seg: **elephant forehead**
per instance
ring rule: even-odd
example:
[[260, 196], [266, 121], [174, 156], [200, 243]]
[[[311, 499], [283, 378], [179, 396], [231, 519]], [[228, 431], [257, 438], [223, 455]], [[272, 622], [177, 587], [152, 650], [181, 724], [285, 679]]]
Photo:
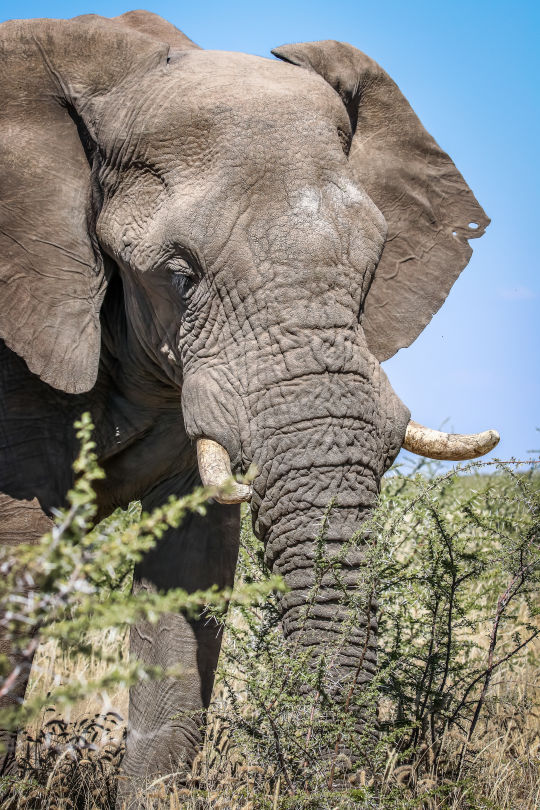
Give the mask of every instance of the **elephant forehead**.
[[149, 160], [169, 171], [176, 165], [191, 163], [198, 169], [229, 160], [246, 163], [265, 161], [270, 153], [274, 160], [302, 149], [307, 153], [306, 143], [333, 140], [333, 149], [340, 149], [336, 134], [338, 128], [347, 131], [350, 125], [346, 111], [337, 94], [320, 77], [279, 61], [235, 53], [194, 51], [186, 53], [176, 62], [147, 77], [145, 81], [131, 88], [131, 103], [127, 103], [125, 87], [121, 100], [111, 97], [109, 113], [103, 132], [127, 157]]
[[220, 101], [225, 101], [238, 108], [254, 105], [263, 98], [279, 97], [282, 102], [289, 98], [293, 105], [309, 107], [318, 106], [333, 116], [347, 116], [344, 107], [338, 96], [325, 80], [319, 76], [281, 61], [242, 53], [219, 51], [199, 50], [186, 52], [179, 61], [168, 66], [168, 77], [191, 98], [199, 104], [215, 104]]

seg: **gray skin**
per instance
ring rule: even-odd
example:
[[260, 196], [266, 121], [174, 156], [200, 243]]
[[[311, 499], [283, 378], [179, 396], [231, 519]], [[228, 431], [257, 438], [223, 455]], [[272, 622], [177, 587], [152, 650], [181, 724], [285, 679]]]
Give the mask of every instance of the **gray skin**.
[[[71, 464], [77, 451], [72, 423], [83, 410], [92, 411], [100, 461], [108, 477], [97, 493], [100, 518], [138, 498], [147, 509], [200, 484], [194, 445], [198, 437], [214, 438], [228, 450], [236, 474], [256, 464], [252, 509], [255, 532], [264, 540], [268, 562], [291, 589], [282, 599], [284, 633], [306, 645], [328, 643], [336, 631], [334, 594], [324, 587], [302, 632], [299, 618], [313, 579], [314, 538], [326, 505], [335, 498], [327, 538], [334, 551], [360, 527], [376, 501], [381, 478], [401, 447], [409, 414], [388, 383], [379, 363], [413, 341], [437, 310], [471, 255], [468, 238], [480, 235], [489, 221], [455, 167], [424, 129], [393, 82], [378, 65], [352, 46], [331, 41], [281, 47], [274, 52], [280, 60], [200, 49], [170, 24], [149, 12], [132, 12], [114, 20], [91, 16], [65, 21], [18, 21], [0, 25], [3, 102], [0, 134], [7, 157], [1, 168], [0, 302], [0, 523], [3, 543], [37, 538], [72, 483]], [[137, 782], [190, 762], [200, 744], [221, 641], [215, 625], [170, 615], [154, 626], [138, 625], [131, 634], [132, 652], [146, 661], [168, 666], [182, 661], [185, 673], [176, 681], [133, 687], [121, 799], [131, 798]], [[239, 507], [212, 504], [206, 517], [194, 516], [166, 534], [135, 570], [135, 589], [201, 588], [232, 585], [239, 542]], [[367, 632], [359, 626], [336, 664], [336, 680], [344, 683], [355, 672]], [[360, 678], [368, 681], [376, 667], [376, 620], [373, 616]], [[346, 558], [344, 578], [353, 589], [364, 557], [357, 549]], [[4, 766], [13, 766], [12, 747]], [[24, 695], [24, 672], [17, 693]]]

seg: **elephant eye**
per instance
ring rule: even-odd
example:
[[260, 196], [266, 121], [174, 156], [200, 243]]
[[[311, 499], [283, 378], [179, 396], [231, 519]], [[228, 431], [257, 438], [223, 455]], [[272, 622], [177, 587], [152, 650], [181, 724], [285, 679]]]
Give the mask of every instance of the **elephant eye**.
[[182, 258], [178, 257], [168, 262], [168, 269], [171, 274], [172, 286], [183, 298], [187, 298], [194, 289], [199, 278], [199, 274], [189, 262]]
[[197, 273], [190, 263], [185, 258], [176, 257], [168, 262], [168, 268], [173, 275], [182, 275], [188, 277], [197, 277]]

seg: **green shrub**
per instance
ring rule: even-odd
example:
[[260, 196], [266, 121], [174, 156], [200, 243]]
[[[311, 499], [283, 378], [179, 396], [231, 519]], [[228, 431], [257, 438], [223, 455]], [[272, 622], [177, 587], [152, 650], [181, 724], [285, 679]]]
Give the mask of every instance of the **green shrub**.
[[[97, 631], [127, 628], [141, 618], [155, 623], [163, 613], [178, 612], [194, 615], [211, 608], [220, 615], [230, 604], [257, 601], [281, 585], [277, 577], [237, 588], [233, 594], [228, 590], [218, 592], [217, 588], [189, 593], [179, 588], [160, 595], [146, 591], [132, 594], [130, 588], [133, 566], [170, 526], [177, 528], [188, 511], [205, 512], [206, 502], [217, 493], [217, 489], [199, 489], [182, 498], [173, 498], [150, 514], [141, 514], [139, 505], [133, 503], [126, 512], [118, 510], [108, 519], [94, 527], [96, 511], [93, 483], [104, 476], [97, 463], [90, 416], [86, 413], [76, 425], [81, 451], [73, 467], [77, 476], [74, 487], [67, 495], [68, 506], [57, 513], [54, 527], [35, 545], [3, 546], [0, 550], [0, 626], [3, 635], [18, 654], [19, 663], [14, 668], [6, 655], [0, 658], [0, 695], [8, 695], [22, 667], [30, 661], [39, 643], [55, 638], [66, 655], [86, 657], [100, 655], [91, 642]], [[11, 708], [0, 709], [0, 726], [5, 729], [22, 727], [45, 706], [52, 703], [61, 708], [85, 697], [91, 692], [117, 685], [128, 686], [141, 679], [175, 676], [173, 671], [163, 671], [134, 660], [117, 667], [117, 657], [104, 658], [102, 662], [111, 666], [94, 682], [77, 679], [47, 695], [39, 695]]]
[[[466, 787], [478, 750], [474, 740], [496, 727], [499, 702], [519, 699], [507, 689], [499, 696], [499, 674], [510, 680], [512, 670], [535, 658], [533, 641], [538, 637], [540, 554], [539, 544], [540, 489], [538, 476], [511, 463], [497, 464], [494, 474], [484, 474], [493, 466], [476, 462], [438, 475], [394, 475], [385, 481], [378, 509], [372, 518], [362, 580], [354, 594], [341, 583], [339, 559], [326, 557], [324, 521], [318, 540], [319, 554], [313, 597], [324, 574], [332, 573], [335, 589], [341, 590], [345, 619], [332, 649], [326, 648], [315, 667], [306, 660], [313, 655], [282, 637], [279, 624], [279, 594], [274, 593], [262, 604], [235, 607], [226, 619], [226, 638], [219, 675], [221, 690], [213, 711], [220, 734], [228, 737], [227, 745], [210, 746], [212, 770], [231, 774], [230, 759], [258, 763], [252, 780], [262, 795], [272, 795], [279, 779], [279, 791], [294, 798], [297, 807], [324, 807], [328, 789], [340, 789], [345, 808], [354, 800], [347, 784], [356, 784], [370, 808], [376, 794], [384, 807], [405, 807], [418, 794], [442, 807], [449, 794], [455, 802], [455, 791], [471, 800], [471, 787]], [[352, 630], [371, 609], [375, 592], [379, 603], [379, 676], [366, 688], [355, 683], [337, 701], [331, 688], [332, 660]], [[246, 511], [242, 533], [240, 575], [244, 582], [263, 582], [268, 577], [261, 545], [253, 537]], [[413, 791], [408, 799], [396, 797], [396, 783]], [[379, 739], [372, 734], [374, 715], [378, 711]], [[368, 718], [363, 732], [358, 730], [357, 716]], [[364, 531], [350, 543], [366, 543]]]
[[497, 464], [497, 474], [478, 475], [484, 465], [478, 462], [430, 479], [420, 475], [403, 480], [396, 476], [388, 481], [376, 520], [380, 552], [381, 645], [382, 694], [387, 698], [388, 717], [383, 727], [392, 734], [396, 748], [416, 768], [438, 769], [444, 736], [450, 729], [459, 730], [463, 738], [456, 776], [460, 774], [468, 746], [493, 694], [490, 690], [495, 675], [511, 669], [539, 635], [540, 513], [540, 485], [533, 472], [517, 473], [512, 464]]
[[[82, 448], [76, 467], [77, 482], [53, 529], [38, 545], [0, 550], [0, 598], [5, 607], [0, 623], [27, 661], [39, 642], [56, 639], [64, 655], [79, 661], [99, 655], [106, 672], [95, 680], [82, 677], [0, 715], [1, 726], [21, 727], [51, 703], [58, 711], [94, 691], [121, 684], [126, 688], [139, 678], [174, 676], [133, 662], [118, 666], [117, 658], [96, 649], [95, 632], [126, 628], [142, 616], [155, 622], [164, 611], [206, 612], [225, 624], [225, 636], [205, 747], [195, 764], [189, 784], [160, 800], [150, 797], [148, 806], [175, 809], [378, 808], [386, 810], [421, 808], [526, 810], [539, 794], [540, 728], [533, 709], [538, 693], [540, 552], [539, 548], [540, 476], [513, 463], [475, 463], [440, 474], [430, 466], [411, 475], [396, 472], [384, 482], [379, 506], [367, 527], [348, 544], [362, 543], [365, 565], [354, 592], [342, 582], [340, 558], [328, 557], [325, 518], [318, 534], [315, 579], [305, 618], [324, 577], [331, 576], [340, 594], [342, 620], [332, 648], [327, 647], [314, 663], [313, 652], [284, 639], [280, 627], [280, 583], [265, 567], [263, 549], [252, 533], [249, 509], [244, 509], [237, 583], [233, 592], [130, 594], [132, 566], [169, 525], [178, 526], [187, 510], [204, 511], [207, 499], [217, 493], [201, 490], [143, 516], [137, 503], [95, 526], [93, 482], [102, 475], [96, 463], [88, 416], [77, 425]], [[7, 807], [17, 807], [15, 794], [25, 795], [21, 805], [110, 809], [119, 751], [90, 745], [96, 728], [113, 721], [101, 718], [81, 719], [73, 727], [57, 716], [49, 717], [23, 757], [27, 776], [13, 785]], [[334, 687], [334, 659], [352, 631], [372, 613], [378, 600], [380, 669], [367, 688], [354, 679], [338, 700]], [[1, 669], [0, 689], [7, 691], [16, 676], [5, 658]], [[77, 752], [66, 766], [66, 746]], [[49, 770], [57, 780], [53, 800]], [[59, 803], [59, 789], [67, 804]]]

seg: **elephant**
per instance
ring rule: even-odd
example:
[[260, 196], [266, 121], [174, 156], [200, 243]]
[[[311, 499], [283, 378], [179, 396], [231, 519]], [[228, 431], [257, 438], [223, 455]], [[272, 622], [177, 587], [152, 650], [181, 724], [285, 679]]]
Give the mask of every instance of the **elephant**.
[[[299, 619], [313, 580], [315, 534], [327, 504], [334, 502], [326, 533], [330, 553], [361, 528], [377, 501], [381, 479], [402, 447], [435, 458], [472, 458], [491, 450], [499, 438], [494, 430], [466, 436], [443, 434], [416, 424], [392, 388], [380, 364], [415, 340], [442, 304], [472, 254], [469, 240], [482, 235], [489, 221], [459, 171], [424, 128], [395, 83], [376, 62], [351, 45], [333, 40], [277, 46], [272, 58], [202, 49], [166, 20], [150, 12], [133, 11], [115, 18], [87, 15], [67, 20], [14, 20], [0, 25], [3, 103], [1, 107], [0, 348], [0, 536], [3, 543], [33, 542], [47, 527], [73, 481], [72, 463], [78, 451], [73, 423], [84, 410], [92, 414], [98, 458], [107, 478], [97, 484], [98, 519], [138, 498], [146, 511], [170, 498], [256, 469], [252, 483], [240, 483], [165, 535], [135, 568], [134, 588], [160, 591], [232, 586], [239, 545], [240, 502], [249, 499], [254, 530], [264, 544], [267, 563], [288, 586], [281, 600], [283, 632], [305, 646], [332, 637], [333, 603], [322, 595], [312, 607], [313, 633]], [[155, 625], [140, 623], [131, 630], [131, 652], [148, 664], [184, 666], [178, 680], [146, 682], [131, 688], [122, 800], [128, 801], [139, 781], [189, 765], [200, 745], [221, 643], [216, 627], [202, 620], [167, 614]], [[359, 626], [337, 667], [343, 684], [354, 670], [368, 629]], [[376, 620], [374, 616], [361, 668], [368, 682], [376, 669]], [[344, 580], [352, 590], [365, 557], [353, 548], [344, 559]], [[28, 671], [22, 672], [11, 700], [23, 698]], [[14, 768], [14, 744], [10, 737], [3, 770]]]

